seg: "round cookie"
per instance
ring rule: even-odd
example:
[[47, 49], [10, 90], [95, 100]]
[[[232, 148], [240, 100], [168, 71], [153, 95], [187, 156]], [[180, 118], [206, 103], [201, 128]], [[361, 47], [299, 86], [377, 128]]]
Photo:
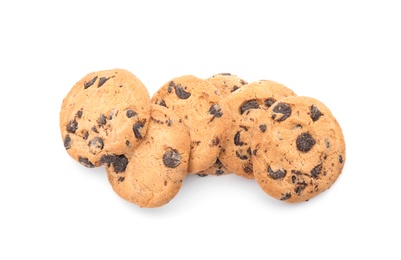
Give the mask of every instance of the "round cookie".
[[215, 87], [205, 80], [196, 77], [191, 75], [184, 76], [175, 78], [168, 82], [157, 91], [151, 99], [152, 103], [167, 107], [175, 112], [181, 119], [188, 128], [191, 138], [191, 148], [188, 172], [190, 174], [198, 173], [208, 168], [214, 164], [226, 139], [228, 130], [231, 125], [231, 117], [228, 107]]
[[65, 148], [71, 157], [86, 167], [96, 167], [101, 166], [102, 157], [108, 154], [124, 154], [136, 147], [143, 138], [146, 132], [150, 113], [150, 97], [148, 91], [140, 80], [130, 72], [122, 69], [114, 69], [89, 73], [75, 84], [63, 100], [60, 113], [60, 129]]
[[216, 87], [216, 88], [223, 97], [229, 96], [228, 95], [241, 87], [246, 84], [248, 84], [246, 81], [230, 73], [219, 73], [221, 74], [216, 74], [206, 80], [211, 84]]
[[273, 81], [262, 80], [246, 85], [229, 95], [224, 99], [230, 108], [232, 119], [232, 125], [228, 133], [226, 144], [221, 151], [219, 158], [228, 171], [249, 179], [254, 178], [253, 173], [251, 146], [251, 131], [254, 126], [256, 119], [260, 116], [277, 100], [287, 96], [295, 95], [293, 91], [283, 85]]
[[131, 157], [114, 156], [110, 156], [105, 165], [109, 181], [113, 189], [120, 197], [141, 207], [159, 207], [164, 205], [174, 198], [179, 191], [187, 172], [190, 148], [190, 138], [189, 133], [186, 127], [178, 117], [170, 110], [161, 106], [152, 105], [151, 116], [147, 133], [143, 140], [135, 150]]
[[321, 101], [308, 97], [291, 96], [281, 99], [275, 104], [263, 115], [259, 119], [253, 130], [253, 135], [251, 145], [255, 179], [264, 191], [275, 198], [288, 202], [297, 202], [306, 201], [329, 188], [337, 179], [341, 173], [345, 162], [345, 143], [341, 128], [329, 109]]

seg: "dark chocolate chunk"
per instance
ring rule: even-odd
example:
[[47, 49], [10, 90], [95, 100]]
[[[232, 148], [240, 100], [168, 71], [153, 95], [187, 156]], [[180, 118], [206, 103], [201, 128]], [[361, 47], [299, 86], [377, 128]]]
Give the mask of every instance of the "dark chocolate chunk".
[[159, 103], [160, 107], [161, 106], [167, 107], [167, 106], [164, 100], [162, 98], [161, 101]]
[[96, 127], [97, 126], [94, 126], [90, 129], [96, 133], [99, 133]]
[[130, 143], [127, 139], [125, 144], [127, 145], [125, 146], [130, 146]]
[[68, 123], [66, 128], [69, 133], [75, 133], [78, 128], [78, 124], [76, 120], [74, 119], [75, 120], [70, 120], [69, 123]]
[[244, 142], [240, 141], [240, 131], [239, 131], [235, 134], [234, 139], [234, 143], [236, 146], [240, 146], [244, 145]]
[[316, 143], [316, 142], [313, 138], [309, 133], [302, 133], [297, 137], [296, 144], [298, 150], [302, 152], [307, 152], [311, 150], [312, 148]]
[[217, 169], [215, 173], [216, 175], [220, 175], [224, 174], [224, 171], [220, 169]]
[[210, 121], [212, 121], [215, 117], [220, 118], [223, 114], [222, 110], [221, 112], [221, 107], [217, 104], [213, 104], [209, 109], [209, 113], [214, 116], [212, 118]]
[[83, 138], [85, 140], [87, 140], [89, 136], [89, 132], [87, 130], [83, 130], [84, 135]]
[[291, 173], [298, 175], [302, 175], [302, 172], [298, 170], [291, 170]]
[[82, 108], [81, 110], [79, 110], [76, 114], [76, 115], [78, 119], [82, 118], [83, 112]]
[[138, 115], [137, 113], [130, 109], [128, 111], [127, 109], [126, 116], [129, 118], [131, 118]]
[[103, 155], [100, 160], [100, 163], [105, 164], [109, 167], [111, 166], [109, 165], [113, 165], [113, 166], [115, 173], [125, 172], [128, 162], [128, 160], [126, 156], [124, 155], [113, 155], [105, 154], [107, 155]]
[[163, 162], [165, 166], [171, 168], [175, 168], [180, 165], [182, 159], [180, 154], [179, 154], [177, 150], [173, 149], [164, 153], [163, 158]]
[[320, 165], [317, 165], [312, 169], [310, 173], [312, 178], [319, 178], [317, 177], [321, 174], [322, 168], [322, 164], [318, 164]]
[[342, 165], [343, 162], [343, 159], [341, 155], [339, 155], [339, 161]]
[[285, 120], [289, 117], [290, 117], [292, 111], [290, 106], [287, 104], [280, 102], [273, 108], [273, 112], [278, 113], [283, 115], [279, 118], [278, 119], [276, 114], [273, 115], [273, 119], [280, 122]]
[[134, 134], [137, 139], [142, 139], [142, 134], [141, 136], [140, 128], [143, 128], [144, 127], [144, 123], [140, 122], [138, 122], [133, 125], [133, 130]]
[[260, 108], [256, 100], [251, 100], [244, 102], [240, 107], [240, 114], [242, 115], [246, 110], [253, 109], [258, 109]]
[[86, 89], [93, 85], [97, 79], [98, 77], [99, 76], [95, 76], [93, 79], [88, 82], [85, 82], [84, 85], [84, 89]]
[[102, 77], [99, 79], [98, 88], [102, 86], [108, 79], [109, 79], [111, 78]]
[[99, 121], [100, 125], [105, 125], [107, 122], [107, 117], [105, 115], [101, 114], [99, 118]]
[[104, 145], [103, 140], [101, 138], [97, 137], [94, 137], [88, 144], [89, 148], [91, 152], [92, 153], [96, 155], [97, 154], [103, 149]]
[[241, 160], [248, 160], [248, 156], [246, 155], [241, 155], [237, 150], [236, 152], [236, 156]]
[[247, 163], [243, 168], [244, 172], [249, 174], [253, 173], [253, 164], [251, 163]]
[[66, 150], [70, 149], [71, 147], [71, 139], [69, 135], [67, 134], [64, 139], [64, 146]]
[[264, 103], [266, 107], [269, 107], [273, 105], [276, 101], [274, 98], [270, 98], [266, 99]]
[[288, 199], [291, 198], [291, 193], [287, 193], [283, 195], [284, 196], [279, 199], [283, 201]]
[[167, 89], [168, 93], [171, 93], [173, 88], [174, 88], [175, 84], [172, 80], [171, 82], [170, 80], [169, 85]]
[[233, 92], [237, 90], [238, 88], [239, 90], [239, 87], [234, 85], [234, 87], [232, 88], [230, 92]]
[[301, 192], [306, 188], [307, 184], [305, 183], [299, 183], [298, 186], [296, 186], [295, 190], [294, 190], [297, 195], [300, 196]]
[[78, 159], [81, 164], [82, 165], [89, 168], [93, 168], [95, 167], [94, 164], [91, 163], [88, 159], [88, 158], [79, 157]]
[[273, 178], [275, 180], [284, 178], [286, 175], [286, 170], [278, 169], [277, 171], [273, 171], [269, 165], [268, 167], [268, 172], [272, 179]]
[[266, 130], [266, 125], [264, 124], [260, 125], [259, 126], [260, 131], [264, 133]]
[[311, 118], [314, 122], [318, 120], [320, 117], [321, 116], [323, 115], [315, 105], [312, 105], [310, 108], [310, 116]]
[[181, 84], [177, 84], [179, 85], [174, 86], [176, 95], [179, 97], [177, 98], [184, 99], [188, 99], [191, 95], [191, 93], [185, 91]]
[[294, 176], [291, 176], [292, 183], [294, 184], [296, 181], [296, 176], [292, 175]]
[[251, 147], [248, 147], [247, 152], [250, 157], [252, 154], [252, 152]]
[[123, 182], [125, 179], [125, 177], [119, 177], [118, 179], [118, 183]]

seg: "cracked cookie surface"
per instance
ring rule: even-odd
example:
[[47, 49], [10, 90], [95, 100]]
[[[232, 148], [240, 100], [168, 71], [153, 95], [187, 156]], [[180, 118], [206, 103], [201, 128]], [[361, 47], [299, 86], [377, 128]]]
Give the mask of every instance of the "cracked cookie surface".
[[188, 128], [191, 138], [191, 149], [188, 173], [195, 174], [200, 172], [212, 166], [215, 162], [226, 139], [227, 133], [231, 125], [231, 116], [228, 107], [215, 87], [205, 80], [190, 75], [174, 78], [161, 87], [153, 96], [151, 102], [172, 110], [183, 122]]
[[229, 95], [224, 99], [230, 108], [232, 120], [232, 125], [228, 133], [226, 143], [219, 156], [219, 159], [228, 170], [240, 176], [251, 179], [254, 178], [253, 171], [251, 145], [251, 131], [254, 126], [256, 119], [264, 113], [266, 113], [267, 109], [271, 106], [279, 99], [287, 96], [296, 95], [293, 91], [283, 85], [273, 81], [261, 80], [244, 86]]
[[264, 115], [260, 117], [252, 131], [253, 135], [251, 145], [255, 179], [263, 190], [268, 194], [277, 199], [288, 202], [295, 202], [306, 201], [331, 187], [341, 173], [345, 162], [345, 143], [341, 127], [329, 109], [321, 102], [314, 98], [293, 96], [278, 100], [276, 104], [272, 105]]
[[64, 99], [62, 103], [60, 114], [60, 129], [65, 148], [71, 157], [86, 167], [96, 167], [101, 166], [101, 157], [110, 153], [119, 154], [123, 154], [133, 150], [140, 142], [143, 138], [146, 132], [150, 113], [150, 97], [146, 88], [138, 78], [127, 70], [119, 69], [108, 70], [93, 72], [86, 75], [74, 85]]
[[176, 196], [180, 189], [187, 173], [190, 148], [190, 138], [189, 133], [186, 127], [178, 117], [170, 110], [162, 106], [152, 105], [151, 114], [147, 133], [143, 140], [135, 150], [131, 156], [119, 155], [121, 156], [109, 155], [110, 159], [103, 162], [107, 171], [108, 179], [113, 189], [120, 197], [141, 207], [159, 207], [164, 205]]

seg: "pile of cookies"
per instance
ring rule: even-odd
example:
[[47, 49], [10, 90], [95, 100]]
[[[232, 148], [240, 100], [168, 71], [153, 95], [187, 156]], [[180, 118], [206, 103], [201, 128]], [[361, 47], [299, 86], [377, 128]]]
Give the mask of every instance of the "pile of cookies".
[[201, 79], [191, 75], [182, 76], [169, 80], [151, 97], [143, 83], [129, 71], [120, 68], [89, 73], [76, 83], [63, 100], [60, 113], [60, 129], [65, 149], [72, 158], [88, 168], [104, 166], [111, 186], [120, 197], [141, 207], [161, 207], [177, 195], [187, 174], [198, 174], [199, 176], [233, 174], [249, 179], [254, 179], [267, 194], [282, 201], [291, 202], [306, 201], [327, 189], [335, 182], [341, 173], [345, 162], [345, 143], [341, 128], [329, 109], [321, 102], [311, 97], [297, 96], [291, 89], [274, 81], [262, 80], [250, 83], [234, 75], [227, 73], [218, 74], [208, 79]]

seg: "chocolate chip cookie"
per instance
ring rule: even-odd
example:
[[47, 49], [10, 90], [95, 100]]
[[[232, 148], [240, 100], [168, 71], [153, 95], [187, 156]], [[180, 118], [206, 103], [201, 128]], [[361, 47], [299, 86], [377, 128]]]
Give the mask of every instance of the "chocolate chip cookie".
[[306, 201], [331, 187], [341, 173], [345, 162], [345, 143], [341, 127], [329, 109], [321, 102], [313, 98], [307, 97], [291, 96], [279, 100], [268, 109], [259, 119], [252, 131], [253, 132], [251, 146], [252, 159], [255, 179], [264, 191], [275, 198], [288, 202], [297, 202]]
[[150, 113], [150, 97], [148, 91], [140, 80], [134, 75], [127, 70], [119, 69], [108, 70], [93, 72], [86, 75], [74, 85], [62, 102], [60, 114], [60, 128], [65, 149], [71, 157], [86, 167], [96, 167], [101, 165], [101, 159], [104, 155], [111, 154], [125, 154], [137, 146], [143, 138], [146, 132]]
[[224, 99], [230, 108], [232, 119], [232, 125], [228, 133], [226, 144], [220, 153], [219, 158], [228, 171], [249, 179], [253, 178], [253, 167], [251, 159], [252, 155], [251, 146], [251, 131], [254, 126], [256, 119], [260, 116], [279, 99], [288, 96], [295, 95], [293, 91], [283, 85], [273, 81], [261, 80], [244, 86], [229, 95]]
[[191, 138], [191, 149], [188, 173], [193, 174], [198, 173], [208, 168], [214, 164], [221, 149], [227, 138], [227, 132], [231, 125], [231, 118], [229, 109], [216, 88], [207, 81], [191, 75], [184, 76], [175, 78], [169, 81], [157, 91], [151, 99], [152, 103], [160, 105], [172, 110], [184, 123], [188, 127]]
[[128, 157], [124, 155], [111, 155], [103, 161], [105, 165], [108, 175], [108, 179], [113, 189], [120, 197], [141, 207], [159, 207], [164, 205], [176, 196], [180, 189], [187, 172], [190, 148], [190, 138], [188, 130], [180, 118], [175, 115], [173, 111], [161, 106], [152, 105], [152, 109], [147, 133], [140, 144], [134, 151], [132, 156]]

